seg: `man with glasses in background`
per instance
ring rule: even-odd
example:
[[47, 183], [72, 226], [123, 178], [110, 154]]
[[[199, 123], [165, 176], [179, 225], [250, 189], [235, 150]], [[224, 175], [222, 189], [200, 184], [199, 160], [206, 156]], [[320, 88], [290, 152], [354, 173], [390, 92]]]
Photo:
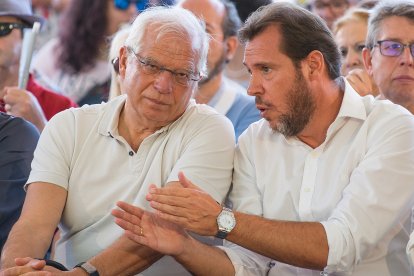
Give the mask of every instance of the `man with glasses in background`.
[[381, 97], [389, 100], [406, 108], [412, 113], [414, 113], [414, 1], [382, 1], [374, 8], [370, 17], [367, 36], [366, 47], [363, 51], [364, 65], [378, 87]]
[[[36, 150], [31, 173], [26, 186], [27, 194], [21, 217], [14, 226], [2, 253], [1, 266], [8, 276], [41, 269], [57, 272], [65, 266], [76, 275], [133, 275], [140, 272], [144, 275], [190, 275], [174, 260], [144, 246], [137, 245], [122, 235], [122, 231], [114, 222], [110, 212], [118, 200], [123, 200], [145, 208], [150, 208], [145, 198], [150, 184], [155, 184], [160, 187], [178, 185], [178, 172], [184, 170], [188, 176], [203, 184], [203, 188], [219, 202], [223, 202], [230, 186], [235, 142], [234, 132], [230, 121], [206, 105], [197, 105], [191, 98], [200, 80], [205, 73], [208, 49], [208, 36], [203, 25], [190, 11], [176, 7], [155, 7], [143, 11], [134, 22], [124, 46], [120, 49], [119, 68], [120, 84], [125, 94], [107, 103], [68, 110], [57, 115], [49, 122], [44, 130]], [[49, 261], [31, 259], [44, 257], [58, 223], [61, 234], [55, 248], [54, 260], [64, 265]]]
[[350, 5], [348, 0], [311, 0], [310, 3], [310, 10], [314, 13], [321, 17], [326, 23], [330, 29], [332, 29], [334, 21], [343, 15]]
[[[382, 1], [373, 9], [368, 26], [367, 47], [363, 52], [364, 62], [366, 69], [373, 78], [378, 87], [382, 97], [402, 106], [414, 114], [414, 1]], [[414, 264], [414, 232], [410, 235], [410, 240], [407, 246], [407, 252], [410, 257], [412, 264]]]
[[19, 65], [22, 46], [23, 34], [23, 29], [32, 27], [33, 23], [37, 21], [42, 23], [42, 19], [32, 14], [31, 7], [31, 2], [28, 0], [21, 0], [17, 1], [11, 0], [2, 0], [0, 3], [0, 111], [6, 112], [11, 115], [24, 118], [32, 123], [41, 131], [48, 120], [57, 113], [68, 108], [77, 106], [70, 99], [46, 89], [35, 82], [30, 74], [26, 90], [17, 88], [19, 73]]

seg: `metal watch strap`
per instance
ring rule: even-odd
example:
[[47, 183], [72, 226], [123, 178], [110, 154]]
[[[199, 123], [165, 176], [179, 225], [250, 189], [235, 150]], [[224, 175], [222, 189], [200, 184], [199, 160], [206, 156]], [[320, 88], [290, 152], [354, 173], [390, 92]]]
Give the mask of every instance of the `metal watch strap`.
[[99, 272], [97, 270], [93, 265], [88, 262], [82, 262], [78, 264], [73, 268], [80, 268], [85, 271], [88, 275], [93, 276], [99, 276]]
[[[224, 230], [226, 229], [220, 229], [220, 226], [218, 230], [218, 231], [215, 236], [216, 237], [221, 239], [225, 239], [231, 230], [229, 231]], [[230, 208], [224, 207], [222, 207], [222, 212], [225, 211], [223, 212], [228, 212], [232, 214], [233, 214], [233, 212]], [[220, 212], [219, 217], [221, 214]], [[233, 217], [234, 219], [234, 216]]]

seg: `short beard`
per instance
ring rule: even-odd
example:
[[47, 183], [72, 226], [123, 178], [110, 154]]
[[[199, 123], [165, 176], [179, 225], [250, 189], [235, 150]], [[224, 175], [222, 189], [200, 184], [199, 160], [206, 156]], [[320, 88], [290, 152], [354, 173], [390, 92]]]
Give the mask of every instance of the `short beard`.
[[214, 65], [212, 69], [210, 70], [209, 71], [206, 77], [201, 79], [199, 82], [200, 85], [202, 85], [209, 82], [212, 79], [223, 72], [225, 66], [227, 62], [225, 50], [224, 52], [223, 50], [222, 54], [219, 59]]
[[287, 102], [289, 105], [289, 109], [287, 113], [280, 115], [279, 120], [273, 130], [277, 131], [283, 135], [287, 138], [291, 137], [296, 136], [303, 131], [306, 126], [309, 122], [314, 113], [316, 108], [316, 104], [310, 89], [305, 80], [300, 68], [296, 67], [294, 84], [289, 91], [286, 98]]

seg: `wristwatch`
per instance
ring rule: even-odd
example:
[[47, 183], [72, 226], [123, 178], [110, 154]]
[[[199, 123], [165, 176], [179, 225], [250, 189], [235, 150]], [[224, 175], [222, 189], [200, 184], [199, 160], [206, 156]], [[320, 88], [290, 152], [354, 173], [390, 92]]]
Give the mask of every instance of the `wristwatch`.
[[220, 213], [217, 218], [218, 231], [216, 235], [216, 237], [220, 238], [221, 239], [225, 239], [227, 236], [232, 230], [235, 227], [236, 223], [235, 217], [231, 209], [224, 207], [223, 207], [221, 212]]
[[99, 276], [99, 272], [97, 270], [93, 265], [88, 262], [82, 262], [78, 264], [73, 268], [77, 268], [78, 267], [85, 271], [88, 275], [93, 276]]

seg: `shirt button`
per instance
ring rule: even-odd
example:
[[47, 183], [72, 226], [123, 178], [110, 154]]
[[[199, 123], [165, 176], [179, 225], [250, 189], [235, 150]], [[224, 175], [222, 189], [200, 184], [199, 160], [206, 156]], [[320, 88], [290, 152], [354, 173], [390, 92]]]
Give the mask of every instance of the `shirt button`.
[[133, 151], [129, 151], [129, 155], [132, 156], [134, 155], [134, 152]]

